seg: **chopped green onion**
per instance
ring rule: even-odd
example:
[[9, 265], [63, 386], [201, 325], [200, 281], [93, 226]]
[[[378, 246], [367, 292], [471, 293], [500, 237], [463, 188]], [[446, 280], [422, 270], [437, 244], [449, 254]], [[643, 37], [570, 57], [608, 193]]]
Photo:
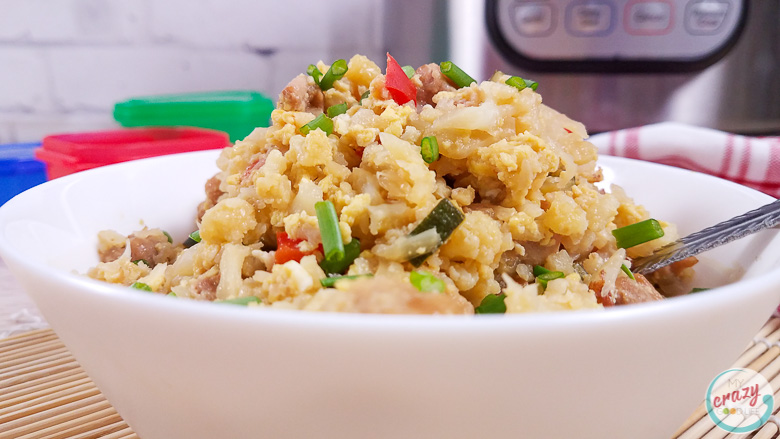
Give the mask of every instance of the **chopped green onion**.
[[555, 279], [564, 278], [565, 274], [560, 271], [548, 271], [537, 276], [536, 277], [536, 282], [541, 285], [543, 289], [546, 289], [548, 282]]
[[136, 289], [151, 292], [153, 291], [151, 287], [148, 285], [144, 283], [140, 282], [135, 282], [129, 287]]
[[199, 229], [190, 234], [188, 238], [183, 244], [184, 247], [187, 248], [191, 247], [196, 244], [202, 241], [201, 240]]
[[431, 164], [439, 158], [439, 151], [437, 139], [435, 136], [431, 136], [422, 138], [421, 147], [421, 154], [425, 162]]
[[[417, 235], [434, 227], [440, 238], [440, 245], [444, 243], [458, 226], [464, 220], [465, 216], [450, 200], [443, 198], [423, 220], [410, 233], [410, 235]], [[419, 267], [431, 253], [428, 253], [409, 259], [413, 266]]]
[[177, 297], [177, 296], [174, 292], [170, 292], [166, 295], [172, 297]]
[[140, 259], [131, 261], [133, 264], [137, 265], [141, 262], [143, 262], [147, 267], [151, 267], [150, 263], [147, 260], [143, 259]]
[[313, 77], [314, 81], [319, 85], [323, 74], [322, 73], [317, 67], [316, 65], [312, 64], [310, 64], [307, 69], [307, 74]]
[[335, 261], [343, 259], [345, 255], [345, 251], [339, 224], [338, 217], [332, 202], [328, 201], [315, 202], [315, 210], [318, 221], [325, 258], [326, 260]]
[[565, 277], [564, 273], [560, 271], [553, 271], [546, 268], [540, 265], [536, 265], [533, 269], [533, 273], [536, 279], [537, 284], [541, 285], [543, 290], [547, 288], [547, 283], [551, 280]]
[[477, 81], [467, 74], [456, 65], [451, 62], [447, 61], [440, 64], [440, 68], [441, 72], [451, 80], [459, 88], [468, 86]]
[[198, 243], [201, 242], [201, 238], [199, 230], [197, 230], [193, 232], [188, 236], [196, 242]]
[[712, 288], [700, 288], [696, 287], [698, 288], [693, 288], [690, 293], [693, 294], [693, 293], [697, 293], [709, 290]]
[[616, 244], [618, 248], [629, 248], [664, 236], [664, 232], [658, 221], [654, 219], [650, 219], [619, 228], [612, 231], [613, 236], [616, 238]]
[[525, 79], [517, 76], [513, 76], [505, 81], [505, 83], [518, 89], [518, 90], [522, 90], [526, 88], [530, 88], [535, 91], [536, 91], [538, 87], [538, 83], [536, 81]]
[[336, 283], [341, 280], [354, 280], [360, 278], [368, 277], [372, 277], [372, 274], [357, 274], [359, 275], [336, 276], [328, 277], [320, 279], [320, 282], [323, 287], [328, 288], [334, 287]]
[[493, 294], [489, 294], [483, 298], [479, 306], [475, 307], [475, 314], [482, 314], [497, 313], [502, 314], [506, 312], [506, 307], [505, 300], [506, 296], [504, 292], [497, 295]]
[[362, 101], [370, 96], [370, 90], [371, 89], [367, 90], [361, 95], [360, 102], [361, 105], [362, 103]]
[[621, 269], [630, 279], [635, 280], [636, 280], [634, 275], [629, 268], [629, 267], [624, 264], [622, 264], [621, 267]]
[[214, 301], [215, 303], [228, 304], [246, 306], [251, 303], [258, 303], [261, 301], [257, 297], [253, 296], [243, 297], [235, 298], [231, 299], [219, 300]]
[[334, 105], [329, 107], [326, 111], [328, 117], [333, 118], [337, 116], [338, 115], [346, 113], [348, 106], [346, 102], [343, 103]]
[[333, 83], [337, 80], [342, 78], [348, 70], [347, 62], [343, 59], [339, 59], [333, 63], [329, 69], [322, 77], [319, 82], [320, 90], [325, 91], [333, 87]]
[[540, 276], [540, 275], [548, 273], [552, 273], [553, 271], [546, 268], [540, 265], [536, 265], [533, 269], [533, 275], [536, 277]]
[[339, 274], [345, 272], [356, 258], [360, 255], [361, 249], [359, 239], [353, 238], [348, 244], [344, 245], [344, 257], [339, 259], [331, 259], [325, 258], [320, 262], [320, 266], [327, 274]]
[[421, 270], [415, 270], [410, 273], [410, 283], [421, 292], [444, 292], [446, 286], [443, 281], [431, 273]]
[[326, 133], [326, 135], [330, 135], [333, 131], [333, 121], [326, 114], [322, 113], [314, 119], [300, 128], [300, 133], [305, 136], [311, 131], [318, 129], [320, 129]]
[[522, 90], [526, 88], [527, 86], [523, 78], [517, 76], [513, 76], [511, 77], [505, 81], [505, 83], [518, 89], [518, 90]]
[[407, 76], [407, 77], [411, 79], [415, 74], [415, 69], [410, 65], [405, 65], [407, 66], [403, 66], [402, 69]]
[[173, 240], [170, 234], [166, 231], [162, 231], [162, 232], [166, 237], [169, 243], [173, 243]]

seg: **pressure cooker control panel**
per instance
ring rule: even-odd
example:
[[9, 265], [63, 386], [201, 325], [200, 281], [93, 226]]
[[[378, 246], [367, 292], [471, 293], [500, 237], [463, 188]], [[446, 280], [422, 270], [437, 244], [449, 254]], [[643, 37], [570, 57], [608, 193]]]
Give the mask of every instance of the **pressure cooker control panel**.
[[488, 0], [486, 6], [487, 22], [493, 42], [509, 60], [521, 66], [544, 70], [565, 70], [608, 71], [635, 70], [639, 72], [650, 70], [660, 71], [693, 70], [703, 67], [722, 54], [736, 41], [746, 17], [747, 0]]

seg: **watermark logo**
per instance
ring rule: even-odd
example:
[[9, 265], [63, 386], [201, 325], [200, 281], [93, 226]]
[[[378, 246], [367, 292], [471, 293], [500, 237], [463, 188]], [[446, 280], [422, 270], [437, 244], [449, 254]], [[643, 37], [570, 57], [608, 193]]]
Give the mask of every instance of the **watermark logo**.
[[720, 373], [710, 384], [706, 392], [705, 403], [709, 417], [718, 427], [732, 433], [745, 433], [753, 431], [766, 424], [773, 412], [774, 406], [773, 389], [764, 376], [750, 369], [734, 368]]

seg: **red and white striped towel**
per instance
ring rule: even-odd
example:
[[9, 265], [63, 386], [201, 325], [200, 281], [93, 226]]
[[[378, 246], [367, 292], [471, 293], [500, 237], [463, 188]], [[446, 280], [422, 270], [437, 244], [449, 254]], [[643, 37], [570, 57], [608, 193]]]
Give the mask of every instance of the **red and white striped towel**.
[[600, 154], [618, 156], [649, 161], [670, 165], [709, 174], [736, 182], [753, 188], [775, 197], [780, 197], [780, 137], [754, 137], [742, 136], [715, 130], [671, 122], [661, 123], [594, 135], [589, 140], [597, 146]]

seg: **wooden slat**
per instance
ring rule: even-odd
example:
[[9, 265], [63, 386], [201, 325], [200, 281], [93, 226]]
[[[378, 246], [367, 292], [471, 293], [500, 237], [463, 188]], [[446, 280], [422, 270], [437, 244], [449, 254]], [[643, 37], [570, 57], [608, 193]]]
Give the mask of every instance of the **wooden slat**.
[[55, 353], [58, 353], [66, 350], [65, 346], [58, 340], [56, 339], [50, 341], [32, 345], [24, 349], [19, 349], [11, 352], [7, 352], [0, 356], [0, 369], [23, 363]]
[[[777, 437], [778, 433], [778, 427], [775, 423], [770, 422], [757, 431], [753, 437], [753, 439], [773, 439]], [[740, 437], [744, 437], [744, 435], [731, 435], [728, 439], [735, 439]]]
[[772, 318], [757, 334], [754, 338], [754, 342], [751, 342], [746, 350], [733, 364], [734, 367], [746, 367], [770, 348], [763, 341], [773, 344], [780, 342], [780, 318]]
[[103, 437], [100, 439], [138, 439], [138, 436], [128, 427], [109, 435]]
[[26, 358], [42, 352], [47, 352], [56, 349], [62, 349], [65, 347], [59, 339], [54, 338], [48, 341], [44, 341], [30, 345], [24, 348], [20, 348], [5, 352], [4, 354], [0, 355], [0, 369], [4, 368], [9, 365], [9, 363], [19, 358]]
[[756, 335], [756, 338], [766, 337], [771, 333], [779, 329], [780, 329], [780, 318], [771, 318], [759, 331]]
[[60, 379], [29, 387], [25, 389], [20, 389], [14, 392], [10, 392], [0, 395], [0, 411], [5, 408], [15, 406], [18, 404], [62, 391], [64, 389], [70, 389], [83, 384], [91, 384], [91, 380], [83, 373], [75, 377], [69, 376]]
[[124, 421], [116, 414], [117, 421], [112, 423], [108, 423], [109, 418], [103, 418], [101, 421], [101, 425], [96, 425], [91, 429], [82, 433], [77, 433], [70, 436], [63, 436], [72, 439], [90, 439], [98, 437], [102, 439], [108, 438], [111, 434], [118, 433], [125, 435], [132, 432]]
[[22, 368], [31, 364], [35, 364], [46, 361], [46, 359], [53, 359], [59, 357], [70, 357], [71, 355], [65, 347], [60, 345], [59, 347], [54, 346], [48, 349], [41, 351], [33, 351], [21, 353], [18, 355], [14, 355], [14, 358], [8, 358], [0, 359], [0, 370], [10, 371], [14, 368]]
[[53, 408], [55, 408], [67, 403], [80, 400], [92, 396], [99, 395], [100, 393], [91, 382], [72, 388], [67, 388], [55, 393], [41, 396], [37, 398], [19, 403], [15, 406], [0, 410], [0, 424], [5, 423]]
[[7, 388], [33, 380], [34, 380], [62, 372], [77, 371], [81, 371], [80, 366], [75, 361], [67, 363], [57, 364], [46, 368], [27, 371], [27, 373], [15, 375], [4, 379], [0, 379], [0, 388]]
[[0, 402], [7, 398], [15, 397], [30, 391], [36, 391], [44, 389], [87, 376], [84, 371], [77, 367], [62, 371], [24, 380], [14, 385], [4, 386], [0, 383], [0, 388], [4, 389], [3, 397], [0, 397]]
[[113, 408], [110, 406], [102, 410], [86, 413], [82, 416], [68, 421], [41, 429], [35, 432], [24, 436], [21, 436], [17, 439], [35, 439], [39, 438], [54, 439], [68, 439], [80, 435], [88, 435], [88, 437], [95, 437], [124, 429], [126, 426], [120, 417]]
[[49, 327], [44, 329], [40, 329], [34, 330], [21, 334], [14, 335], [6, 338], [0, 339], [0, 348], [17, 343], [28, 342], [28, 341], [37, 339], [41, 337], [48, 338], [55, 337], [56, 339], [56, 335]]
[[26, 410], [23, 417], [17, 417], [8, 421], [2, 421], [1, 425], [12, 431], [18, 428], [29, 429], [30, 426], [35, 425], [38, 429], [51, 425], [53, 419], [57, 418], [60, 423], [78, 417], [93, 410], [101, 409], [109, 405], [103, 396], [99, 394], [85, 392], [81, 394], [75, 394], [63, 399], [56, 405], [44, 405], [35, 408], [41, 410]]
[[78, 367], [69, 353], [55, 355], [47, 358], [36, 360], [26, 365], [23, 364], [9, 367], [0, 372], [0, 386], [6, 382], [10, 382], [15, 379], [29, 375], [35, 375], [41, 372], [47, 372], [53, 369], [69, 368]]
[[[41, 330], [43, 333], [37, 331], [28, 338], [18, 335], [11, 338], [0, 340], [0, 357], [7, 353], [15, 351], [29, 346], [33, 346], [41, 342], [54, 340], [58, 340], [55, 334], [50, 330]], [[49, 333], [45, 333], [45, 331], [49, 331]]]

